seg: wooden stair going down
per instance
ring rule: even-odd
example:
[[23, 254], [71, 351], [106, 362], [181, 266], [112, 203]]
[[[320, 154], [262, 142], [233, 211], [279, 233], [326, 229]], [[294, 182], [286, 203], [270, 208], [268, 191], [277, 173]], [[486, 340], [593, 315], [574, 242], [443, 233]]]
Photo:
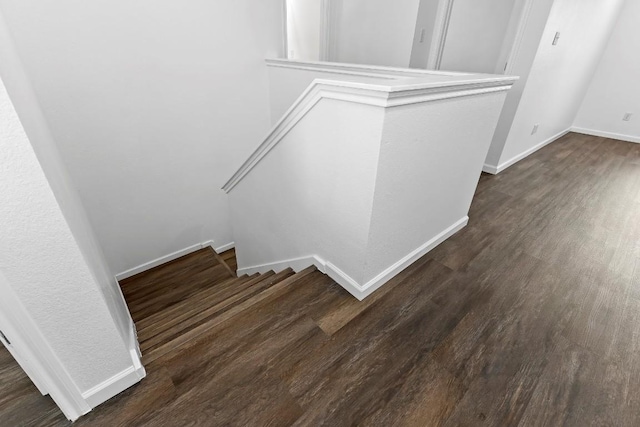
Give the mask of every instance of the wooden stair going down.
[[149, 364], [161, 356], [174, 352], [203, 333], [220, 324], [227, 321], [272, 294], [314, 271], [313, 267], [297, 273], [289, 269], [276, 273], [271, 271], [264, 274], [236, 277], [237, 266], [234, 249], [218, 254], [211, 248], [205, 248], [122, 281], [120, 284], [136, 326], [144, 364]]

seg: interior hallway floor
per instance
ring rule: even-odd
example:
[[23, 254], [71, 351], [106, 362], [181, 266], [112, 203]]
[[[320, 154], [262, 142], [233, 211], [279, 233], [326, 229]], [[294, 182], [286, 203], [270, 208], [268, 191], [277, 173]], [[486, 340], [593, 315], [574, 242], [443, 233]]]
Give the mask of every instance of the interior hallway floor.
[[[139, 297], [150, 291], [149, 283], [173, 283], [171, 297], [156, 296], [155, 303], [140, 297], [133, 315], [137, 322], [171, 307], [193, 307], [183, 302], [204, 290], [207, 280], [229, 284], [244, 280], [243, 295], [226, 308], [189, 325], [190, 340], [172, 341], [181, 334], [165, 333], [166, 340], [146, 345], [148, 378], [77, 421], [77, 426], [162, 426], [369, 425], [450, 426], [507, 425], [640, 426], [640, 164], [640, 145], [571, 133], [496, 176], [482, 175], [467, 227], [404, 271], [366, 301], [358, 302], [329, 278], [311, 268], [296, 275], [287, 270], [276, 280], [237, 279], [224, 266], [232, 262], [202, 251], [152, 271], [154, 279], [136, 286]], [[40, 396], [9, 357], [0, 358], [0, 425], [69, 425], [46, 397]], [[172, 343], [150, 358], [150, 351]], [[182, 321], [170, 321], [172, 329]], [[191, 292], [180, 286], [194, 286]]]

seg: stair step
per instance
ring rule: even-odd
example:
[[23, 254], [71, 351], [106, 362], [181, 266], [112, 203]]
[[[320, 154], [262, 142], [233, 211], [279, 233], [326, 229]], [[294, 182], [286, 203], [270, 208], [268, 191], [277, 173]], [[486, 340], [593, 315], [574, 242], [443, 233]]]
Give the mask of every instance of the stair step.
[[221, 253], [220, 255], [221, 257], [225, 262], [233, 271], [237, 271], [237, 262], [236, 253], [234, 248], [228, 250]]
[[217, 285], [193, 295], [189, 298], [171, 307], [146, 318], [137, 323], [138, 327], [138, 336], [141, 343], [155, 335], [154, 330], [168, 329], [175, 324], [200, 312], [215, 305], [253, 285], [258, 280], [260, 280], [260, 275], [256, 275], [240, 279], [231, 279], [223, 284]]
[[127, 286], [123, 287], [123, 292], [127, 300], [135, 304], [140, 304], [153, 298], [158, 296], [167, 295], [173, 292], [178, 292], [185, 289], [185, 277], [188, 277], [189, 284], [188, 288], [198, 289], [203, 287], [207, 287], [220, 282], [229, 278], [233, 278], [224, 266], [216, 262], [210, 263], [209, 267], [191, 271], [178, 272], [174, 275], [152, 280], [146, 282], [144, 287], [137, 290], [133, 291]]
[[186, 273], [189, 275], [207, 270], [218, 265], [219, 263], [213, 254], [205, 249], [203, 249], [184, 256], [126, 279], [120, 280], [120, 285], [126, 297], [134, 297], [139, 294], [153, 292], [155, 288], [149, 286], [153, 283], [159, 283], [162, 285], [169, 285], [176, 282], [179, 283]]
[[176, 337], [218, 315], [258, 293], [264, 290], [294, 274], [291, 268], [276, 274], [266, 275], [262, 275], [256, 283], [249, 286], [245, 285], [243, 290], [232, 295], [216, 304], [196, 313], [190, 311], [183, 314], [165, 324], [156, 325], [139, 332], [139, 338], [142, 352], [144, 352], [167, 343]]
[[164, 343], [153, 348], [146, 352], [143, 351], [143, 363], [148, 364], [161, 357], [168, 354], [205, 333], [231, 319], [256, 304], [268, 298], [277, 296], [284, 291], [293, 283], [316, 271], [315, 265], [303, 270], [303, 271], [293, 274], [246, 299], [221, 313], [213, 317], [193, 328], [179, 335], [170, 341]]
[[144, 318], [136, 323], [137, 330], [141, 333], [146, 329], [155, 325], [166, 323], [168, 319], [174, 319], [181, 315], [181, 313], [192, 312], [201, 306], [209, 306], [214, 304], [218, 301], [225, 298], [230, 289], [238, 292], [244, 288], [245, 284], [258, 278], [258, 274], [251, 276], [243, 276], [239, 278], [230, 278], [223, 282], [202, 290], [192, 295], [187, 299], [175, 304], [168, 308]]
[[188, 287], [183, 283], [178, 282], [168, 286], [158, 286], [153, 293], [139, 297], [126, 297], [133, 318], [137, 320], [141, 319], [165, 309], [179, 302], [200, 291], [214, 286], [232, 277], [223, 266], [218, 264], [216, 266], [198, 273], [189, 277]]
[[215, 252], [214, 253], [214, 254], [216, 258], [229, 272], [233, 277], [237, 277], [237, 265], [232, 265], [225, 260], [221, 255]]

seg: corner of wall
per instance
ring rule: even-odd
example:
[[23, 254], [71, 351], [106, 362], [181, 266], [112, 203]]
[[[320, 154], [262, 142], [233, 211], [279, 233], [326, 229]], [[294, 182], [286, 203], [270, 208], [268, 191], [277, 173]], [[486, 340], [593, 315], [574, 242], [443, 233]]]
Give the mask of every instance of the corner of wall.
[[142, 356], [137, 337], [137, 331], [134, 323], [131, 320], [129, 330], [128, 349], [131, 359], [132, 365], [108, 379], [81, 394], [91, 409], [93, 409], [103, 403], [141, 381], [146, 375], [146, 371], [141, 361]]

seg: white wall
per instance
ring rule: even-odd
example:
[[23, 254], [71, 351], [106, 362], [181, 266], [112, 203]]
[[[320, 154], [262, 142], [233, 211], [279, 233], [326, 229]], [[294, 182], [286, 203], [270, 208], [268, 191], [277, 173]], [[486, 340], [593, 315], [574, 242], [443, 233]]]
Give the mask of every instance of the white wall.
[[[426, 69], [428, 64], [428, 60], [432, 41], [434, 34], [436, 18], [439, 0], [420, 0], [411, 54], [410, 67]], [[422, 34], [424, 30], [424, 37]]]
[[321, 60], [320, 51], [322, 0], [286, 0], [287, 12], [287, 42], [288, 51], [287, 55], [288, 59], [315, 61]]
[[530, 4], [525, 6], [525, 20], [521, 29], [521, 39], [517, 42], [516, 51], [508, 67], [507, 74], [519, 76], [519, 80], [514, 85], [507, 96], [485, 163], [494, 171], [497, 167], [515, 116], [535, 60], [542, 36], [545, 30], [554, 0], [527, 0]]
[[262, 264], [313, 255], [329, 259], [357, 280], [361, 279], [369, 227], [384, 112], [381, 108], [334, 100], [322, 99], [229, 194], [236, 239], [236, 251], [240, 269]]
[[402, 259], [457, 223], [465, 222], [497, 121], [506, 96], [505, 92], [494, 93], [404, 106], [387, 109], [380, 150], [380, 161], [376, 176], [376, 185], [366, 259], [365, 281], [371, 280], [382, 271]]
[[0, 84], [0, 191], [2, 198], [0, 205], [0, 268], [3, 278], [17, 296], [80, 391], [86, 391], [132, 366], [131, 356], [105, 301], [100, 291], [100, 287], [86, 262], [55, 198], [6, 91], [4, 84]]
[[[508, 137], [503, 141], [495, 137], [486, 164], [499, 168], [518, 160], [565, 131], [571, 128], [590, 81], [601, 57], [624, 0], [613, 0], [606, 2], [595, 0], [555, 0], [544, 31], [541, 37], [537, 51], [512, 123], [508, 127]], [[552, 41], [557, 30], [562, 33], [558, 46], [552, 46]], [[535, 135], [531, 135], [534, 124], [539, 124], [539, 130]]]
[[71, 230], [96, 280], [123, 339], [127, 343], [130, 339], [132, 320], [123, 298], [118, 284], [110, 272], [104, 255], [89, 221], [78, 194], [64, 165], [48, 124], [39, 105], [31, 84], [27, 77], [1, 13], [0, 14], [0, 73], [11, 96], [12, 102], [19, 114], [21, 121], [39, 161], [64, 215], [71, 226]]
[[477, 72], [478, 73], [494, 73], [513, 10], [514, 0], [456, 0], [453, 5], [441, 62], [440, 70]]
[[218, 246], [232, 241], [226, 197], [220, 188], [233, 171], [260, 142], [270, 125], [267, 74], [264, 58], [282, 55], [282, 3], [278, 0], [171, 1], [69, 0], [46, 2], [35, 0], [0, 0], [0, 4], [20, 55], [74, 184], [77, 188], [113, 274], [212, 238]]
[[[596, 73], [591, 84], [575, 122], [576, 127], [592, 132], [604, 133], [610, 136], [636, 142], [640, 142], [640, 12], [640, 3], [636, 0], [626, 0], [621, 13]], [[634, 113], [629, 122], [621, 120], [626, 112]]]
[[332, 4], [333, 12], [336, 19], [332, 24], [334, 43], [330, 58], [334, 62], [405, 67], [409, 67], [419, 4], [419, 0], [334, 0]]

